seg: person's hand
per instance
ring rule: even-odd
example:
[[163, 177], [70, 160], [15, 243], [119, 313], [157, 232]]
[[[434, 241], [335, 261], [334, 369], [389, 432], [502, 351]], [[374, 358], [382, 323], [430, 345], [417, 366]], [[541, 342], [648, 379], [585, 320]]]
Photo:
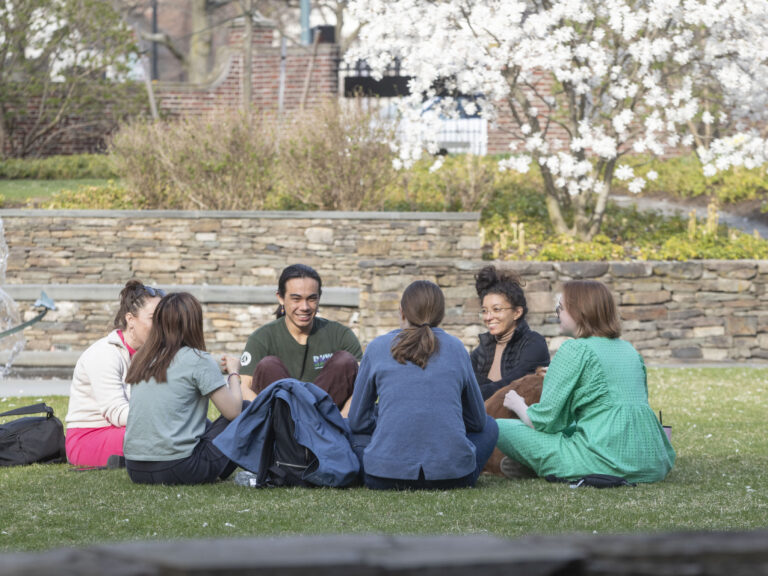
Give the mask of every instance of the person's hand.
[[226, 374], [239, 373], [240, 363], [239, 358], [231, 355], [223, 355], [220, 361], [220, 364]]
[[540, 366], [536, 368], [535, 373], [537, 375], [541, 376], [545, 376], [547, 372], [548, 368], [548, 366]]
[[528, 406], [523, 398], [514, 390], [510, 390], [504, 397], [503, 406], [516, 414], [520, 420], [524, 422], [528, 427], [534, 428], [534, 427], [527, 413]]
[[519, 414], [519, 412], [527, 407], [523, 398], [514, 390], [510, 390], [504, 397], [503, 406], [508, 409], [514, 412]]

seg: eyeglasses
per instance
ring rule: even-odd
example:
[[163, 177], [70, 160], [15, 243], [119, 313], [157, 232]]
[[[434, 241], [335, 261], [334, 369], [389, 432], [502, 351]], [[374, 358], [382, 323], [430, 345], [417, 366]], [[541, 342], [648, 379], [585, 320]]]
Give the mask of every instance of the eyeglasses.
[[154, 288], [150, 286], [143, 285], [143, 290], [151, 297], [159, 297], [161, 298], [166, 296], [166, 292], [159, 288]]
[[489, 314], [493, 317], [499, 317], [504, 310], [510, 310], [514, 307], [495, 307], [490, 309], [486, 309], [482, 308], [479, 313], [480, 320], [484, 318]]

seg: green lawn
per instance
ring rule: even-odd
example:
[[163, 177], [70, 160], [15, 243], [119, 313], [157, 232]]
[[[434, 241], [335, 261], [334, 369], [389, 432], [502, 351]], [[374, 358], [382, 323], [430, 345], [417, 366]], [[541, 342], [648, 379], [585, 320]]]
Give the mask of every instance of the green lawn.
[[14, 180], [0, 179], [0, 193], [5, 199], [5, 204], [18, 205], [25, 205], [27, 200], [38, 199], [36, 200], [50, 198], [54, 193], [64, 190], [74, 190], [86, 186], [100, 186], [105, 185], [110, 181], [105, 179], [54, 180], [40, 180], [24, 179]]
[[[330, 533], [460, 534], [489, 533], [505, 537], [575, 532], [602, 533], [708, 530], [747, 530], [768, 527], [768, 438], [765, 421], [768, 409], [768, 368], [737, 368], [650, 368], [649, 387], [652, 408], [663, 409], [665, 423], [673, 425], [673, 442], [678, 454], [677, 465], [666, 481], [652, 485], [604, 490], [550, 484], [541, 479], [513, 481], [482, 477], [476, 489], [414, 493], [381, 493], [360, 489], [284, 489], [258, 490], [239, 487], [230, 482], [198, 487], [152, 487], [132, 485], [124, 471], [76, 471], [64, 464], [0, 470], [0, 550], [35, 550], [108, 541]], [[36, 398], [0, 398], [0, 410], [33, 402]], [[66, 411], [66, 397], [46, 398], [62, 418]]]

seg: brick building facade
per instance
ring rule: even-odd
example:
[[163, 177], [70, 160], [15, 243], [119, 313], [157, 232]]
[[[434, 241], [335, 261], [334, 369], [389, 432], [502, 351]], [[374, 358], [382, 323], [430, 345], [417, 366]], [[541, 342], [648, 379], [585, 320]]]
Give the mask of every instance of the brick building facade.
[[[274, 41], [276, 33], [274, 25], [270, 21], [258, 20], [254, 22], [252, 41], [251, 106], [255, 112], [276, 113], [280, 111], [289, 114], [305, 106], [309, 108], [324, 98], [340, 96], [340, 49], [337, 44], [321, 43], [310, 46], [289, 46], [283, 51]], [[169, 118], [212, 113], [218, 111], [243, 107], [244, 77], [243, 73], [245, 21], [238, 17], [229, 24], [225, 44], [217, 49], [217, 58], [206, 81], [199, 84], [160, 81], [151, 83], [160, 115]], [[107, 118], [99, 126], [67, 133], [44, 148], [42, 155], [88, 153], [96, 153], [105, 151], [111, 131], [117, 128], [117, 123]], [[502, 108], [497, 124], [487, 127], [487, 154], [508, 153], [510, 134], [514, 131], [511, 115]], [[24, 119], [15, 137], [22, 138]], [[137, 89], [143, 90], [143, 84], [137, 84]]]

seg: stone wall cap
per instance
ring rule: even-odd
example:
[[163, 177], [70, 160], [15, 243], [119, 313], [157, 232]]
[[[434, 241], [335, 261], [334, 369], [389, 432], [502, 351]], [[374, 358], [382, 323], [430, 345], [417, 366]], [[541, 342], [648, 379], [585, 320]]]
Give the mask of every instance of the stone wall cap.
[[399, 220], [455, 221], [477, 222], [480, 218], [480, 212], [386, 212], [322, 211], [234, 211], [164, 210], [48, 210], [26, 209], [0, 209], [0, 217], [71, 218], [152, 218], [200, 219], [204, 218], [225, 219], [302, 219], [315, 220], [319, 219], [338, 220], [348, 219], [361, 220], [383, 220], [388, 221]]
[[185, 574], [246, 573], [256, 568], [259, 574], [287, 573], [304, 566], [316, 574], [378, 574], [411, 573], [416, 568], [425, 572], [458, 575], [471, 571], [478, 574], [489, 573], [490, 567], [510, 569], [537, 566], [536, 574], [551, 574], [581, 565], [585, 555], [574, 547], [530, 543], [525, 546], [511, 546], [509, 541], [501, 538], [482, 535], [444, 536], [398, 536], [370, 535], [327, 535], [223, 540], [198, 540], [159, 542], [128, 542], [121, 544], [95, 546], [89, 549], [115, 561], [133, 562], [138, 557], [143, 563]]
[[[43, 290], [54, 301], [117, 301], [124, 284], [6, 284], [2, 289], [16, 301], [35, 301]], [[269, 304], [276, 304], [276, 286], [262, 286], [239, 285], [235, 286], [204, 285], [164, 285], [156, 286], [168, 292], [190, 292], [203, 303], [225, 303], [258, 305]], [[327, 306], [359, 307], [359, 289], [355, 288], [328, 286], [323, 288], [321, 304]]]
[[357, 265], [362, 268], [391, 267], [412, 267], [416, 266], [421, 267], [446, 266], [454, 267], [459, 270], [478, 270], [485, 264], [464, 260], [458, 260], [451, 258], [435, 258], [427, 260], [395, 259], [380, 259], [360, 260]]
[[768, 557], [765, 548], [766, 530], [748, 531], [689, 532], [646, 534], [573, 534], [530, 536], [511, 540], [485, 535], [406, 536], [378, 534], [295, 536], [256, 538], [129, 542], [95, 545], [77, 549], [57, 549], [44, 552], [15, 552], [0, 555], [4, 574], [41, 574], [61, 571], [63, 565], [69, 573], [118, 573], [124, 576], [175, 574], [295, 574], [308, 569], [315, 575], [445, 574], [449, 576], [470, 573], [478, 575], [508, 573], [525, 575], [566, 574], [635, 574], [640, 560], [643, 574], [690, 573], [757, 573]]

